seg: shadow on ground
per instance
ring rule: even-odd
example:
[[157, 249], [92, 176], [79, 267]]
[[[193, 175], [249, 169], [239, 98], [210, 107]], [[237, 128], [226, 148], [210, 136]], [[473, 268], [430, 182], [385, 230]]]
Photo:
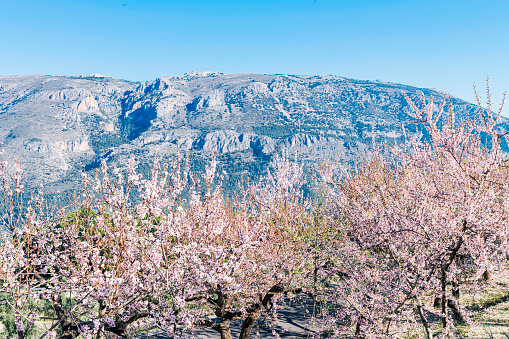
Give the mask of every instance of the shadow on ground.
[[[282, 338], [292, 339], [295, 338], [311, 338], [313, 333], [312, 319], [312, 315], [317, 314], [319, 310], [310, 298], [299, 298], [293, 301], [288, 299], [278, 304], [284, 305], [283, 309], [277, 311], [274, 322], [270, 317], [264, 316], [260, 317], [252, 331], [251, 338], [276, 338], [272, 330]], [[194, 333], [195, 337], [199, 339], [218, 339], [221, 337], [219, 333], [207, 327], [198, 327]], [[140, 338], [153, 339], [161, 339], [168, 338], [164, 332], [152, 332], [148, 334], [140, 335]], [[238, 338], [241, 330], [242, 321], [234, 321], [231, 326], [232, 338]], [[183, 336], [190, 336], [192, 332], [184, 332]], [[218, 321], [220, 319], [211, 319]]]

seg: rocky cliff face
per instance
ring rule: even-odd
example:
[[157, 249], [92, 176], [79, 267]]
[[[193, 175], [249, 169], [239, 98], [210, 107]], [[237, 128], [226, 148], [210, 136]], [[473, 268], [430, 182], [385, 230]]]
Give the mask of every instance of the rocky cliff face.
[[[168, 159], [179, 151], [190, 155], [198, 167], [215, 153], [232, 177], [231, 185], [243, 172], [248, 176], [259, 174], [273, 155], [284, 150], [298, 154], [299, 159], [311, 164], [326, 158], [335, 158], [350, 163], [375, 144], [401, 142], [403, 138], [402, 127], [410, 131], [415, 127], [407, 123], [406, 104], [401, 91], [416, 99], [421, 91], [438, 102], [444, 95], [438, 91], [382, 82], [361, 81], [331, 76], [308, 76], [244, 74], [224, 74], [216, 72], [190, 73], [177, 77], [163, 77], [151, 82], [136, 83], [94, 75], [88, 77], [24, 76], [0, 76], [0, 137], [8, 162], [19, 161], [26, 170], [28, 182], [34, 185], [42, 182], [50, 191], [75, 189], [81, 170], [94, 171], [104, 155], [112, 166], [123, 167], [128, 154], [136, 153], [142, 171], [156, 154], [161, 158]], [[452, 102], [458, 114], [474, 114], [476, 106], [453, 98]]]

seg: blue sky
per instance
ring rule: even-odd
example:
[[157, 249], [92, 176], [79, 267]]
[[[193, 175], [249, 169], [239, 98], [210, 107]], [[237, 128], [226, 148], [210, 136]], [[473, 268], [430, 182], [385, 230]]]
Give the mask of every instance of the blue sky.
[[[151, 80], [161, 76], [179, 75], [186, 72], [215, 70], [227, 73], [282, 73], [306, 75], [337, 75], [351, 78], [371, 80], [377, 79], [421, 87], [438, 88], [454, 96], [473, 101], [472, 82], [484, 93], [484, 80], [489, 74], [494, 102], [500, 102], [503, 91], [509, 90], [509, 0], [462, 1], [380, 0], [256, 0], [250, 1], [158, 0], [65, 0], [0, 0], [0, 74], [35, 74], [72, 75], [97, 73], [130, 80]], [[509, 115], [509, 107], [504, 114]]]

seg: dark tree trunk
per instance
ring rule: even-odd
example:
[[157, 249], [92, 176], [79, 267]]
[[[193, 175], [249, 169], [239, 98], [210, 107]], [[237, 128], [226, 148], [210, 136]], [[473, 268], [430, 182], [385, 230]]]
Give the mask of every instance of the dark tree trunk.
[[466, 320], [464, 316], [460, 310], [455, 300], [448, 299], [448, 306], [453, 312], [453, 316], [455, 321], [459, 323], [464, 323], [467, 321]]
[[244, 321], [239, 339], [246, 339], [250, 338], [251, 332], [259, 316], [258, 311], [262, 308], [268, 309], [271, 302], [273, 298], [276, 294], [284, 293], [286, 288], [281, 284], [276, 284], [269, 290], [263, 298], [260, 304], [253, 305], [248, 311], [249, 315]]
[[460, 288], [458, 283], [454, 282], [452, 282], [452, 296], [458, 300], [459, 300], [460, 296]]
[[58, 300], [53, 302], [54, 309], [57, 316], [61, 321], [60, 324], [62, 331], [62, 335], [61, 333], [60, 339], [72, 339], [76, 338], [79, 334], [79, 330], [76, 324], [72, 320], [68, 318], [65, 311], [62, 307], [63, 301], [61, 296]]
[[258, 318], [257, 316], [252, 315], [250, 316], [244, 320], [239, 339], [246, 339], [250, 338], [250, 335], [253, 328]]
[[79, 333], [78, 329], [76, 325], [67, 321], [64, 321], [61, 326], [62, 328], [62, 334], [59, 339], [73, 339], [77, 337], [78, 337]]
[[436, 297], [434, 300], [433, 307], [438, 309], [439, 308], [441, 307], [441, 298]]
[[485, 270], [485, 271], [482, 276], [483, 281], [486, 282], [490, 279], [490, 274], [488, 270]]
[[424, 314], [421, 306], [419, 304], [418, 308], [418, 312], [422, 323], [426, 333], [428, 339], [432, 339], [430, 332], [429, 325], [429, 324]]
[[442, 292], [441, 305], [441, 309], [443, 317], [442, 321], [443, 325], [443, 329], [447, 327], [447, 305], [446, 284], [446, 280], [447, 274], [446, 276], [446, 271], [443, 267], [441, 273], [441, 288]]
[[355, 336], [356, 338], [360, 338], [362, 337], [361, 334], [361, 327], [360, 322], [357, 322], [356, 325], [355, 332]]
[[[447, 272], [450, 266], [456, 259], [459, 251], [463, 243], [463, 239], [461, 235], [456, 244], [449, 254], [448, 260], [441, 268], [441, 282], [442, 298], [441, 302], [443, 318], [442, 322], [445, 329], [448, 325], [447, 314], [448, 300], [446, 292], [447, 280]], [[462, 232], [465, 232], [467, 228], [467, 221], [463, 219], [462, 224]], [[459, 292], [459, 286], [458, 288], [458, 294]]]
[[141, 312], [137, 314], [136, 314], [130, 318], [125, 322], [124, 322], [119, 319], [115, 320], [115, 327], [113, 327], [105, 326], [104, 329], [106, 332], [110, 332], [115, 334], [116, 335], [121, 337], [126, 338], [128, 337], [127, 328], [129, 325], [138, 320], [148, 316], [150, 314], [147, 312]]
[[230, 320], [227, 320], [223, 319], [220, 324], [219, 327], [219, 332], [221, 336], [221, 339], [232, 339], [232, 337], [230, 329]]

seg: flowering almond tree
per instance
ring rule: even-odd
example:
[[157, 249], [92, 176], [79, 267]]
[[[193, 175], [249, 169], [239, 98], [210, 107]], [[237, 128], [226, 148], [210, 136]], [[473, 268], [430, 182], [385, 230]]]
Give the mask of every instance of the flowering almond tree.
[[[45, 299], [53, 304], [56, 321], [48, 335], [55, 336], [53, 329], [58, 328], [62, 337], [74, 338], [80, 334], [88, 337], [107, 328], [122, 334], [126, 324], [140, 316], [148, 314], [148, 306], [145, 302], [152, 293], [150, 269], [144, 264], [145, 259], [138, 243], [143, 234], [138, 226], [140, 222], [129, 207], [129, 192], [118, 188], [108, 177], [104, 171], [105, 177], [91, 188], [91, 182], [86, 176], [82, 200], [78, 201], [72, 210], [61, 211], [61, 216], [53, 220], [40, 220], [37, 214], [31, 213], [24, 218], [18, 227], [8, 229], [2, 242], [3, 262], [0, 278], [3, 292], [7, 295], [6, 302], [16, 301], [15, 305], [26, 305], [29, 301]], [[36, 309], [14, 308], [19, 339], [24, 337], [27, 330], [23, 327], [33, 325], [33, 319], [37, 318]], [[131, 309], [137, 310], [135, 315], [128, 314]]]
[[[337, 190], [331, 194], [338, 218], [338, 230], [344, 234], [344, 243], [337, 250], [336, 265], [330, 274], [341, 273], [335, 291], [337, 301], [346, 305], [343, 316], [351, 321], [335, 329], [338, 333], [352, 331], [347, 324], [353, 324], [356, 335], [369, 336], [394, 336], [416, 326], [422, 326], [423, 330], [417, 334], [430, 338], [432, 334], [428, 321], [430, 313], [441, 317], [443, 325], [442, 336], [449, 336], [453, 327], [453, 318], [459, 321], [470, 321], [459, 302], [460, 289], [479, 289], [483, 287], [479, 278], [486, 272], [505, 263], [508, 251], [509, 209], [507, 158], [500, 147], [506, 136], [497, 129], [499, 115], [492, 115], [489, 101], [487, 110], [482, 110], [476, 119], [457, 121], [451, 106], [446, 121], [440, 126], [444, 114], [445, 99], [435, 113], [433, 102], [423, 102], [423, 107], [419, 108], [407, 98], [412, 111], [410, 116], [426, 128], [428, 138], [416, 134], [404, 151], [397, 148], [390, 149], [392, 156], [375, 155], [355, 171], [332, 186]], [[324, 178], [331, 178], [330, 174], [323, 170]]]
[[[143, 179], [135, 171], [135, 159], [130, 156], [127, 174], [115, 169], [112, 177], [103, 160], [101, 172], [91, 178], [83, 174], [84, 188], [71, 206], [60, 211], [52, 218], [45, 217], [44, 211], [29, 208], [26, 216], [15, 219], [15, 199], [5, 201], [8, 231], [2, 237], [0, 269], [1, 292], [6, 296], [3, 300], [15, 312], [18, 337], [23, 339], [42, 315], [34, 304], [51, 303], [53, 321], [50, 329], [33, 328], [43, 336], [67, 338], [105, 336], [110, 332], [126, 338], [129, 325], [143, 317], [172, 337], [178, 337], [182, 331], [198, 325], [210, 326], [219, 332], [223, 338], [231, 338], [230, 321], [244, 319], [241, 338], [248, 338], [259, 316], [270, 308], [271, 301], [277, 294], [302, 292], [308, 278], [309, 259], [312, 254], [304, 239], [309, 232], [307, 206], [300, 190], [302, 183], [302, 168], [284, 157], [273, 160], [274, 171], [265, 179], [247, 189], [234, 199], [227, 200], [221, 186], [222, 177], [216, 178], [215, 158], [207, 168], [201, 185], [198, 177], [191, 173], [189, 162], [185, 170], [178, 161], [162, 166], [156, 160], [149, 178]], [[8, 176], [2, 164], [2, 181], [7, 198], [23, 192], [20, 168], [14, 175], [15, 188], [10, 191]], [[213, 314], [221, 319], [219, 324], [207, 317]]]
[[[235, 320], [242, 320], [241, 338], [248, 338], [259, 317], [270, 309], [272, 302], [279, 295], [304, 291], [311, 254], [304, 237], [309, 231], [309, 219], [306, 203], [300, 188], [303, 182], [302, 167], [288, 160], [285, 155], [273, 159], [272, 170], [265, 179], [241, 192], [228, 206], [217, 186], [213, 192], [207, 191], [204, 199], [199, 200], [195, 193], [191, 194], [189, 214], [185, 223], [194, 227], [189, 231], [189, 235], [214, 248], [223, 248], [228, 250], [215, 255], [205, 257], [207, 262], [202, 259], [195, 259], [195, 267], [208, 266], [211, 274], [201, 278], [200, 284], [206, 283], [207, 289], [202, 292], [186, 298], [189, 303], [201, 306], [205, 313], [213, 314], [220, 319], [219, 323], [207, 318], [200, 320], [199, 325], [210, 327], [219, 332], [222, 338], [231, 338], [230, 323]], [[219, 236], [216, 234], [218, 226], [225, 231]], [[207, 179], [207, 187], [211, 186], [211, 181]], [[209, 167], [207, 174], [212, 171], [213, 167]]]
[[[0, 184], [1, 188], [0, 215], [2, 224], [0, 245], [0, 302], [7, 305], [14, 315], [15, 330], [19, 338], [24, 338], [31, 330], [38, 315], [38, 308], [34, 306], [33, 300], [39, 299], [38, 291], [41, 287], [41, 282], [36, 278], [42, 273], [38, 271], [44, 261], [51, 260], [46, 250], [40, 250], [30, 235], [48, 221], [38, 217], [38, 213], [42, 206], [42, 195], [37, 195], [29, 201], [30, 208], [23, 209], [24, 191], [24, 184], [23, 171], [18, 164], [14, 164], [14, 173], [9, 172], [8, 163], [2, 160], [3, 148], [0, 154]], [[51, 275], [46, 277], [51, 279]]]
[[[183, 196], [189, 188], [188, 175], [184, 175], [179, 162], [161, 167], [156, 160], [149, 179], [143, 180], [135, 171], [135, 161], [131, 156], [127, 176], [116, 170], [116, 177], [111, 178], [103, 161], [102, 175], [90, 179], [84, 174], [84, 190], [71, 208], [61, 210], [59, 216], [49, 219], [29, 208], [26, 216], [15, 218], [11, 196], [22, 193], [20, 169], [14, 175], [15, 188], [10, 190], [5, 164], [1, 168], [7, 209], [4, 218], [7, 229], [3, 235], [0, 251], [0, 291], [6, 297], [1, 300], [10, 306], [15, 314], [18, 337], [23, 339], [40, 315], [33, 303], [39, 300], [48, 300], [53, 306], [55, 321], [49, 331], [41, 330], [42, 335], [58, 336], [65, 338], [101, 336], [109, 332], [125, 337], [127, 328], [133, 322], [141, 318], [149, 318], [153, 325], [165, 330], [170, 337], [178, 336], [175, 330], [193, 327], [203, 314], [203, 310], [186, 308], [186, 298], [210, 290], [210, 285], [232, 283], [231, 273], [242, 259], [245, 247], [252, 247], [249, 229], [245, 229], [247, 214], [237, 213], [232, 217], [232, 209], [223, 202], [220, 190], [210, 191], [214, 175], [213, 167], [208, 169], [206, 178], [207, 192], [204, 197], [192, 191], [189, 203], [183, 200]], [[139, 202], [134, 202], [131, 196], [135, 191]], [[230, 243], [221, 240], [236, 239]]]
[[[192, 176], [192, 185], [189, 196], [189, 200], [185, 206], [180, 206], [172, 217], [167, 229], [163, 229], [155, 238], [164, 257], [177, 257], [186, 264], [181, 266], [182, 276], [179, 280], [181, 284], [185, 281], [183, 292], [180, 296], [183, 310], [187, 306], [195, 311], [197, 317], [188, 323], [210, 326], [217, 331], [225, 338], [231, 337], [229, 321], [237, 319], [237, 311], [233, 307], [233, 298], [243, 286], [239, 278], [248, 252], [254, 250], [258, 245], [257, 236], [261, 230], [257, 210], [251, 208], [241, 199], [237, 199], [234, 205], [225, 200], [221, 185], [222, 177], [218, 182], [214, 182], [216, 163], [214, 158], [204, 175], [205, 191], [203, 196], [199, 192], [199, 178]], [[166, 264], [158, 267], [163, 277], [176, 269], [171, 265]], [[221, 323], [216, 323], [204, 317], [210, 315], [211, 309], [214, 314], [221, 318]]]

